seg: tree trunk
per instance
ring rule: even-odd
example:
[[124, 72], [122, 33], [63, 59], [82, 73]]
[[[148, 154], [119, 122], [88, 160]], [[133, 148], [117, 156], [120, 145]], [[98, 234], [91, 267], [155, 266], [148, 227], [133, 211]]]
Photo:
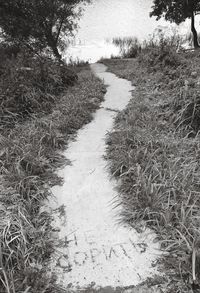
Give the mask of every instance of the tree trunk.
[[193, 40], [194, 48], [196, 49], [200, 47], [198, 41], [198, 36], [195, 26], [195, 16], [193, 11], [191, 18], [191, 30], [193, 34]]
[[51, 48], [54, 55], [59, 62], [62, 63], [62, 56], [59, 52], [57, 46], [57, 42], [54, 38], [51, 33], [50, 33], [46, 35], [46, 38], [48, 46]]
[[62, 60], [61, 61], [62, 57], [58, 50], [57, 46], [53, 44], [51, 47], [54, 54], [54, 55], [59, 62], [63, 61]]

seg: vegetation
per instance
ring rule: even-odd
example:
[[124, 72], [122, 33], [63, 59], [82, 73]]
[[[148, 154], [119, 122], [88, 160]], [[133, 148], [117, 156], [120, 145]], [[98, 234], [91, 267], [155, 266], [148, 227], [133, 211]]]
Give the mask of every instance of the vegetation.
[[0, 293], [7, 293], [24, 292], [28, 293], [51, 292], [63, 292], [55, 283], [55, 278], [49, 273], [48, 262], [54, 249], [54, 245], [51, 235], [51, 227], [52, 215], [42, 209], [43, 202], [51, 195], [50, 187], [62, 181], [54, 172], [56, 168], [66, 164], [65, 158], [60, 154], [60, 150], [65, 149], [69, 139], [75, 134], [77, 130], [92, 119], [92, 112], [97, 109], [104, 96], [105, 88], [101, 82], [92, 74], [87, 64], [68, 66], [51, 59], [33, 54], [32, 50], [28, 50], [22, 46], [20, 50], [4, 42], [0, 47], [0, 158], [0, 183], [1, 187], [0, 204]]
[[103, 60], [110, 70], [121, 77], [131, 80], [136, 87], [128, 107], [117, 116], [114, 129], [107, 138], [107, 158], [109, 162], [110, 170], [114, 177], [119, 179], [118, 188], [120, 195], [117, 203], [123, 205], [122, 220], [140, 231], [142, 224], [146, 225], [156, 232], [162, 248], [168, 254], [164, 256], [164, 270], [166, 274], [167, 292], [189, 292], [191, 288], [197, 290], [200, 280], [200, 271], [199, 267], [200, 261], [199, 249], [200, 237], [200, 187], [199, 183], [200, 173], [199, 153], [200, 149], [199, 139], [200, 121], [200, 83], [199, 52], [176, 53], [175, 48], [167, 40], [162, 47], [163, 41], [153, 46], [151, 42], [146, 45], [136, 59], [122, 60]]
[[[77, 130], [92, 119], [91, 113], [97, 109], [104, 96], [105, 88], [99, 80], [93, 76], [87, 64], [81, 64], [68, 66], [61, 61], [61, 52], [65, 45], [63, 41], [76, 29], [76, 21], [80, 14], [76, 5], [90, 1], [84, 0], [30, 0], [0, 1], [0, 26], [3, 39], [0, 45], [0, 187], [0, 293], [58, 293], [63, 291], [56, 285], [55, 278], [48, 272], [48, 263], [54, 248], [51, 232], [52, 215], [41, 209], [43, 202], [51, 195], [50, 188], [63, 180], [54, 174], [55, 169], [66, 163], [65, 159], [60, 153], [67, 145], [69, 138], [75, 135]], [[200, 281], [200, 230], [200, 181], [200, 146], [199, 142], [200, 124], [200, 86], [198, 61], [200, 56], [198, 52], [177, 54], [181, 40], [176, 38], [166, 39], [161, 36], [141, 45], [136, 38], [116, 39], [112, 42], [120, 46], [123, 57], [138, 57], [133, 60], [117, 60], [103, 61], [119, 76], [127, 78], [137, 85], [134, 96], [127, 109], [118, 115], [114, 129], [107, 141], [108, 146], [107, 155], [113, 176], [119, 179], [119, 204], [123, 205], [122, 219], [140, 231], [141, 222], [156, 231], [162, 247], [168, 254], [164, 259], [165, 268], [167, 272], [169, 289], [173, 292], [187, 292], [191, 286], [196, 289]], [[200, 1], [155, 1], [151, 15], [159, 18], [164, 15], [166, 19], [178, 23], [190, 17], [195, 49], [199, 46], [194, 21], [200, 6]], [[55, 58], [49, 57], [53, 53]]]
[[0, 0], [0, 27], [2, 30], [3, 36], [5, 39], [15, 43], [20, 47], [23, 44], [35, 51], [40, 52], [45, 49], [47, 54], [47, 49], [49, 48], [58, 60], [61, 60], [61, 55], [58, 49], [66, 48], [66, 39], [72, 34], [76, 27], [76, 20], [80, 15], [81, 9], [76, 6], [85, 2], [89, 2], [89, 0], [56, 0], [52, 1], [46, 0], [33, 0], [29, 1], [23, 0], [10, 0], [6, 1]]
[[191, 30], [193, 35], [193, 39], [194, 47], [197, 48], [199, 47], [198, 39], [198, 35], [195, 26], [195, 14], [198, 14], [200, 11], [200, 1], [198, 0], [181, 0], [175, 1], [167, 0], [154, 0], [153, 2], [154, 4], [152, 8], [152, 13], [151, 11], [150, 16], [156, 16], [158, 21], [161, 17], [161, 16], [165, 16], [163, 17], [168, 21], [175, 22], [176, 24], [180, 24], [188, 18], [192, 19], [191, 20]]
[[120, 54], [119, 58], [135, 58], [139, 56], [146, 51], [153, 50], [162, 51], [170, 49], [170, 51], [176, 51], [174, 52], [184, 51], [184, 45], [187, 44], [192, 47], [192, 38], [191, 34], [185, 35], [187, 36], [180, 35], [175, 31], [173, 35], [169, 36], [168, 36], [161, 30], [151, 35], [147, 40], [142, 41], [144, 42], [140, 42], [138, 38], [134, 37], [121, 37], [115, 38], [111, 41], [120, 49]]
[[50, 187], [62, 181], [54, 172], [56, 168], [66, 164], [66, 160], [59, 151], [65, 149], [69, 139], [75, 135], [77, 130], [92, 119], [92, 112], [97, 109], [104, 96], [105, 88], [101, 82], [92, 74], [88, 65], [83, 63], [67, 65], [61, 60], [61, 52], [67, 42], [66, 38], [71, 35], [76, 27], [76, 21], [82, 9], [78, 9], [78, 4], [89, 2], [88, 0], [33, 0], [29, 1], [19, 0], [0, 1], [0, 28], [1, 32], [0, 55], [0, 181], [1, 188], [0, 201], [0, 293], [7, 293], [45, 293], [64, 292], [55, 283], [56, 278], [49, 273], [48, 264], [55, 245], [51, 236], [52, 229], [51, 227], [52, 215], [42, 209], [43, 202], [51, 195]]
[[137, 57], [141, 50], [141, 44], [137, 38], [135, 36], [134, 38], [130, 37], [126, 37], [122, 38], [118, 37], [119, 38], [113, 38], [112, 43], [118, 47], [119, 47], [120, 51], [120, 55], [124, 58], [133, 58]]

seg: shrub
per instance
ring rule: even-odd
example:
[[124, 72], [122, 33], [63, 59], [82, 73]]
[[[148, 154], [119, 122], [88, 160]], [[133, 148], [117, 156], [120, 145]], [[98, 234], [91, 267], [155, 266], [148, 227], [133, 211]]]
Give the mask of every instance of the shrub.
[[29, 116], [39, 112], [43, 113], [47, 113], [51, 112], [52, 108], [55, 103], [55, 101], [59, 99], [59, 93], [68, 87], [73, 85], [77, 80], [77, 76], [75, 72], [64, 64], [62, 65], [48, 58], [44, 57], [33, 56], [30, 52], [22, 51], [17, 53], [17, 57], [13, 57], [10, 59], [5, 56], [5, 60], [0, 64], [0, 97], [1, 115], [0, 122], [5, 124], [12, 128], [16, 121], [21, 121]]
[[149, 70], [155, 71], [160, 69], [164, 70], [169, 67], [174, 69], [181, 65], [182, 65], [182, 60], [180, 56], [174, 51], [174, 49], [167, 47], [162, 48], [162, 50], [159, 46], [154, 48], [149, 48], [143, 49], [141, 54], [140, 54], [138, 59], [140, 63], [142, 63], [146, 66], [147, 66]]

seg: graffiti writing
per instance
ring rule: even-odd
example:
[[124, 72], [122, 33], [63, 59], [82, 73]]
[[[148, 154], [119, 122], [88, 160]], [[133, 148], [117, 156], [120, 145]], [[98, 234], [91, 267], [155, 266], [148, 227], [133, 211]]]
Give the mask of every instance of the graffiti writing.
[[[83, 266], [87, 262], [98, 263], [104, 261], [110, 261], [114, 259], [121, 258], [126, 258], [134, 262], [135, 251], [139, 254], [145, 253], [148, 247], [147, 243], [142, 242], [136, 243], [131, 240], [126, 243], [116, 243], [109, 247], [105, 245], [98, 246], [94, 240], [93, 235], [89, 233], [85, 235], [85, 240], [89, 245], [89, 249], [86, 251], [76, 251], [71, 255], [69, 260], [66, 254], [61, 256], [58, 261], [57, 265], [66, 270], [70, 270], [70, 264], [74, 263], [74, 265], [79, 266]], [[63, 242], [64, 246], [65, 247], [73, 242], [74, 246], [78, 248], [78, 237], [75, 235], [73, 235], [73, 240], [72, 238], [70, 243], [66, 238]]]

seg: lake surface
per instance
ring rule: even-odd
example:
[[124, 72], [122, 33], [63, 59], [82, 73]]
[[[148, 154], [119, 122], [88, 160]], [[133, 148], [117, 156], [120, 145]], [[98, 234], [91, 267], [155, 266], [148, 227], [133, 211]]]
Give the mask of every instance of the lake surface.
[[171, 25], [163, 20], [156, 21], [155, 18], [150, 18], [149, 15], [153, 1], [151, 0], [93, 0], [92, 4], [86, 6], [85, 11], [79, 22], [79, 28], [73, 45], [66, 51], [66, 56], [91, 62], [95, 62], [102, 57], [110, 57], [111, 55], [117, 55], [120, 50], [106, 40], [116, 37], [124, 37], [135, 36], [142, 40], [146, 38], [153, 33], [156, 28], [160, 28], [166, 30], [168, 27], [175, 28], [175, 25]]

